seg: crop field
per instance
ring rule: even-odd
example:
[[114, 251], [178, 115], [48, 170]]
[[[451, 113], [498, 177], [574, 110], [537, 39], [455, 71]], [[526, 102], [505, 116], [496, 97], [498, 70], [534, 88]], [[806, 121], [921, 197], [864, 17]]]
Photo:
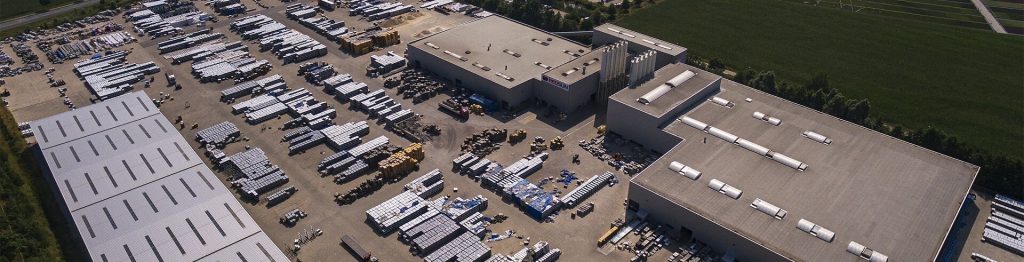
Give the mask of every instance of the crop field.
[[1024, 2], [1011, 0], [983, 0], [983, 1], [993, 14], [1000, 22], [1008, 32], [1018, 34], [1024, 34]]
[[0, 20], [11, 18], [57, 7], [74, 2], [76, 0], [4, 0], [2, 6], [0, 9]]
[[716, 1], [677, 0], [661, 2], [659, 7], [642, 9], [620, 20], [618, 24], [682, 45], [699, 56], [719, 58], [731, 67], [775, 71], [783, 80], [802, 85], [818, 72], [828, 73], [831, 84], [849, 97], [870, 99], [872, 113], [885, 121], [917, 128], [930, 125], [956, 136], [962, 141], [989, 151], [1018, 158], [1024, 154], [1024, 87], [1024, 53], [1020, 52], [1024, 37], [882, 16], [857, 14], [850, 11], [788, 1], [753, 1], [731, 0]]

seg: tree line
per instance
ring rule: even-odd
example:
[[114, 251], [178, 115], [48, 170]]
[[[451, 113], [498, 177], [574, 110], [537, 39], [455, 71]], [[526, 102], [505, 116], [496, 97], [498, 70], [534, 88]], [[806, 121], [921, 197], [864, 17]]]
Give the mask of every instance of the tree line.
[[[866, 99], [847, 98], [837, 89], [830, 86], [827, 74], [819, 73], [807, 82], [801, 85], [779, 80], [773, 71], [759, 71], [748, 68], [736, 73], [732, 80], [759, 90], [868, 128], [940, 153], [980, 166], [981, 169], [974, 184], [991, 190], [1018, 198], [1024, 197], [1024, 166], [1020, 160], [1009, 156], [990, 152], [967, 144], [935, 127], [911, 128], [897, 124], [886, 122], [871, 114], [871, 103]], [[724, 62], [716, 58], [707, 59], [688, 53], [687, 64], [722, 75], [725, 68]]]
[[591, 30], [595, 26], [614, 21], [621, 15], [628, 14], [631, 10], [654, 4], [656, 0], [625, 0], [619, 5], [606, 5], [585, 0], [459, 0], [459, 2], [474, 5], [491, 12], [502, 15], [523, 23], [549, 31], [584, 31]]

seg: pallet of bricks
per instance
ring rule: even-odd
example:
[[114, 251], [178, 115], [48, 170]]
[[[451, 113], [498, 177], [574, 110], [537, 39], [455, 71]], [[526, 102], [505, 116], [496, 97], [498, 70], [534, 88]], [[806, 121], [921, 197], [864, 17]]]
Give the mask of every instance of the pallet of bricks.
[[429, 219], [425, 220], [408, 230], [400, 233], [400, 238], [411, 245], [416, 252], [422, 254], [428, 254], [436, 250], [444, 244], [460, 235], [466, 230], [454, 220], [448, 216], [440, 215], [436, 215]]
[[257, 94], [283, 92], [288, 88], [286, 83], [280, 75], [275, 74], [261, 79], [251, 81], [247, 81], [221, 91], [221, 101], [229, 101], [246, 96]]
[[463, 232], [462, 234], [443, 245], [435, 251], [424, 257], [424, 262], [441, 262], [454, 261], [477, 262], [484, 261], [491, 256], [491, 249], [482, 243], [478, 237], [472, 233], [468, 232]]
[[407, 191], [399, 194], [392, 198], [385, 201], [378, 205], [371, 208], [366, 211], [367, 219], [374, 227], [374, 229], [383, 234], [389, 234], [400, 226], [412, 220], [427, 211], [426, 201], [412, 192]]
[[444, 186], [444, 182], [442, 174], [439, 169], [434, 169], [406, 184], [403, 188], [406, 191], [412, 192], [421, 197], [426, 198], [440, 193]]
[[196, 140], [202, 145], [212, 145], [217, 148], [222, 148], [226, 145], [235, 141], [240, 136], [240, 132], [237, 126], [230, 122], [226, 121], [196, 132]]
[[338, 41], [340, 37], [348, 32], [344, 21], [338, 21], [325, 17], [316, 17], [317, 12], [315, 7], [302, 4], [294, 4], [286, 6], [285, 12], [289, 18], [297, 21], [304, 26], [311, 29], [333, 41]]
[[229, 157], [232, 170], [235, 171], [234, 179], [232, 183], [242, 194], [242, 196], [253, 200], [259, 199], [259, 195], [268, 192], [273, 189], [288, 182], [288, 177], [284, 173], [277, 165], [273, 165], [262, 150], [258, 148], [254, 148]]
[[992, 208], [991, 213], [986, 222], [983, 234], [983, 241], [999, 246], [1016, 254], [1024, 256], [1024, 202], [1009, 197], [1001, 194], [997, 194], [992, 201]]
[[610, 172], [606, 172], [603, 174], [592, 177], [563, 196], [560, 200], [567, 208], [575, 206], [608, 184], [614, 178], [614, 174]]

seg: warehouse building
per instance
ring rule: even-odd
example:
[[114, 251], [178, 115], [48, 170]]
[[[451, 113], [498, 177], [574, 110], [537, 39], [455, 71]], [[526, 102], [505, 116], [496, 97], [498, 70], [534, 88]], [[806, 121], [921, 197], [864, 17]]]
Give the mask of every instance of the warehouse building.
[[144, 92], [134, 92], [75, 110], [32, 122], [32, 128], [36, 131], [40, 163], [54, 188], [72, 228], [76, 232], [92, 261], [221, 261], [225, 260], [258, 261], [289, 261], [195, 152]]
[[[561, 102], [564, 97], [553, 96], [566, 91], [535, 91], [541, 89], [560, 88], [540, 81], [541, 75], [559, 66], [574, 60], [590, 52], [590, 48], [552, 34], [500, 16], [493, 16], [479, 19], [409, 43], [407, 54], [413, 66], [425, 69], [438, 74], [457, 85], [466, 87], [497, 101], [500, 106], [506, 109], [524, 107], [523, 103], [535, 96], [565, 111], [570, 111], [579, 105]], [[564, 90], [568, 87], [560, 87]]]
[[628, 208], [670, 227], [684, 238], [706, 244], [725, 255], [726, 261], [862, 261], [932, 261], [936, 258], [978, 172], [978, 167], [804, 107], [685, 65], [671, 64], [657, 71], [655, 78], [639, 87], [624, 89], [613, 96], [608, 108], [608, 130], [665, 154], [630, 181]]
[[564, 112], [571, 112], [585, 105], [596, 102], [604, 104], [610, 95], [627, 86], [634, 86], [647, 80], [656, 68], [685, 60], [686, 49], [663, 41], [611, 25], [601, 25], [594, 30], [594, 45], [590, 47], [497, 15], [479, 19], [414, 41], [408, 44], [407, 54], [412, 66], [434, 72], [459, 86], [466, 87], [496, 101], [504, 109], [519, 109], [527, 107], [534, 103]]

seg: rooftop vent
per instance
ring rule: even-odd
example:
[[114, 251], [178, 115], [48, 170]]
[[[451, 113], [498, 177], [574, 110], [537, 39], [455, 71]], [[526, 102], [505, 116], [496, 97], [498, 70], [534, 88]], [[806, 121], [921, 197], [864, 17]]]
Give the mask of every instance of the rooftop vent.
[[723, 106], [729, 108], [731, 108], [736, 105], [728, 100], [716, 96], [711, 99], [711, 101], [714, 103], [718, 105]]
[[521, 57], [521, 54], [515, 52], [508, 49], [504, 49], [503, 52], [507, 54], [511, 55], [518, 58], [519, 57]]
[[776, 126], [780, 125], [782, 121], [780, 119], [773, 117], [771, 117], [763, 113], [759, 112], [754, 112], [752, 116], [757, 119], [764, 121], [775, 126]]
[[488, 67], [478, 63], [473, 63], [474, 66], [479, 68], [485, 71], [489, 71], [492, 69]]
[[745, 139], [741, 138], [737, 140], [737, 144], [741, 147], [748, 150], [758, 154], [762, 156], [766, 156], [769, 154], [770, 150], [767, 148]]
[[616, 33], [621, 33], [623, 32], [619, 30], [614, 28], [609, 27], [608, 30]]
[[887, 262], [888, 258], [886, 255], [882, 254], [853, 241], [848, 244], [847, 251], [860, 257], [871, 262]]
[[730, 143], [736, 143], [739, 139], [739, 137], [723, 130], [713, 127], [708, 127], [707, 132], [714, 136], [724, 140]]
[[432, 43], [428, 42], [427, 42], [424, 44], [434, 49], [439, 49], [439, 46], [436, 45]]
[[578, 57], [582, 55], [579, 54], [568, 50], [562, 50], [562, 52], [566, 54], [574, 57]]
[[680, 85], [691, 78], [697, 74], [687, 69], [686, 71], [670, 79], [665, 83], [657, 87], [651, 91], [647, 93], [637, 100], [639, 102], [643, 104], [648, 104], [659, 98], [672, 89]]
[[779, 153], [772, 152], [767, 155], [777, 162], [795, 169], [802, 171], [806, 170], [809, 166], [797, 160]]
[[622, 33], [619, 34], [632, 38], [635, 38], [636, 36], [632, 34], [622, 32]]
[[545, 46], [547, 46], [549, 45], [549, 43], [535, 38], [531, 40], [534, 42]]
[[652, 45], [656, 45], [657, 43], [647, 39], [640, 39], [644, 42]]
[[734, 199], [738, 199], [741, 195], [743, 191], [722, 182], [716, 179], [712, 179], [709, 183], [709, 187], [714, 190], [726, 195]]
[[786, 216], [788, 212], [770, 203], [759, 198], [756, 198], [750, 206], [756, 209], [777, 219], [781, 220]]
[[600, 61], [598, 58], [594, 58], [590, 60], [589, 61], [584, 63], [583, 65], [586, 66], [588, 66], [596, 63]]
[[506, 80], [510, 81], [514, 81], [514, 78], [511, 77], [502, 73], [498, 72], [497, 71], [496, 75]]
[[825, 136], [815, 132], [811, 131], [807, 130], [809, 131], [804, 131], [802, 134], [803, 136], [820, 143], [827, 144], [831, 144], [832, 140], [829, 138]]
[[563, 76], [567, 76], [577, 71], [579, 69], [575, 68], [573, 68], [571, 69], [566, 71], [562, 73]]
[[550, 69], [553, 67], [544, 64], [540, 62], [535, 62], [534, 64], [543, 68], [551, 70]]
[[831, 231], [805, 219], [800, 219], [798, 222], [796, 227], [801, 230], [824, 241], [831, 243], [835, 237], [835, 233]]
[[701, 172], [697, 170], [678, 162], [674, 161], [669, 164], [669, 169], [682, 175], [692, 180], [696, 180], [701, 176]]
[[687, 125], [697, 129], [699, 130], [706, 131], [708, 128], [710, 126], [698, 120], [691, 118], [687, 116], [683, 116], [681, 119], [682, 122]]
[[443, 52], [462, 61], [466, 61], [469, 59], [467, 59], [462, 56], [450, 51], [447, 50]]
[[654, 44], [657, 46], [664, 49], [668, 50], [672, 50], [672, 48], [668, 46], [660, 44]]

